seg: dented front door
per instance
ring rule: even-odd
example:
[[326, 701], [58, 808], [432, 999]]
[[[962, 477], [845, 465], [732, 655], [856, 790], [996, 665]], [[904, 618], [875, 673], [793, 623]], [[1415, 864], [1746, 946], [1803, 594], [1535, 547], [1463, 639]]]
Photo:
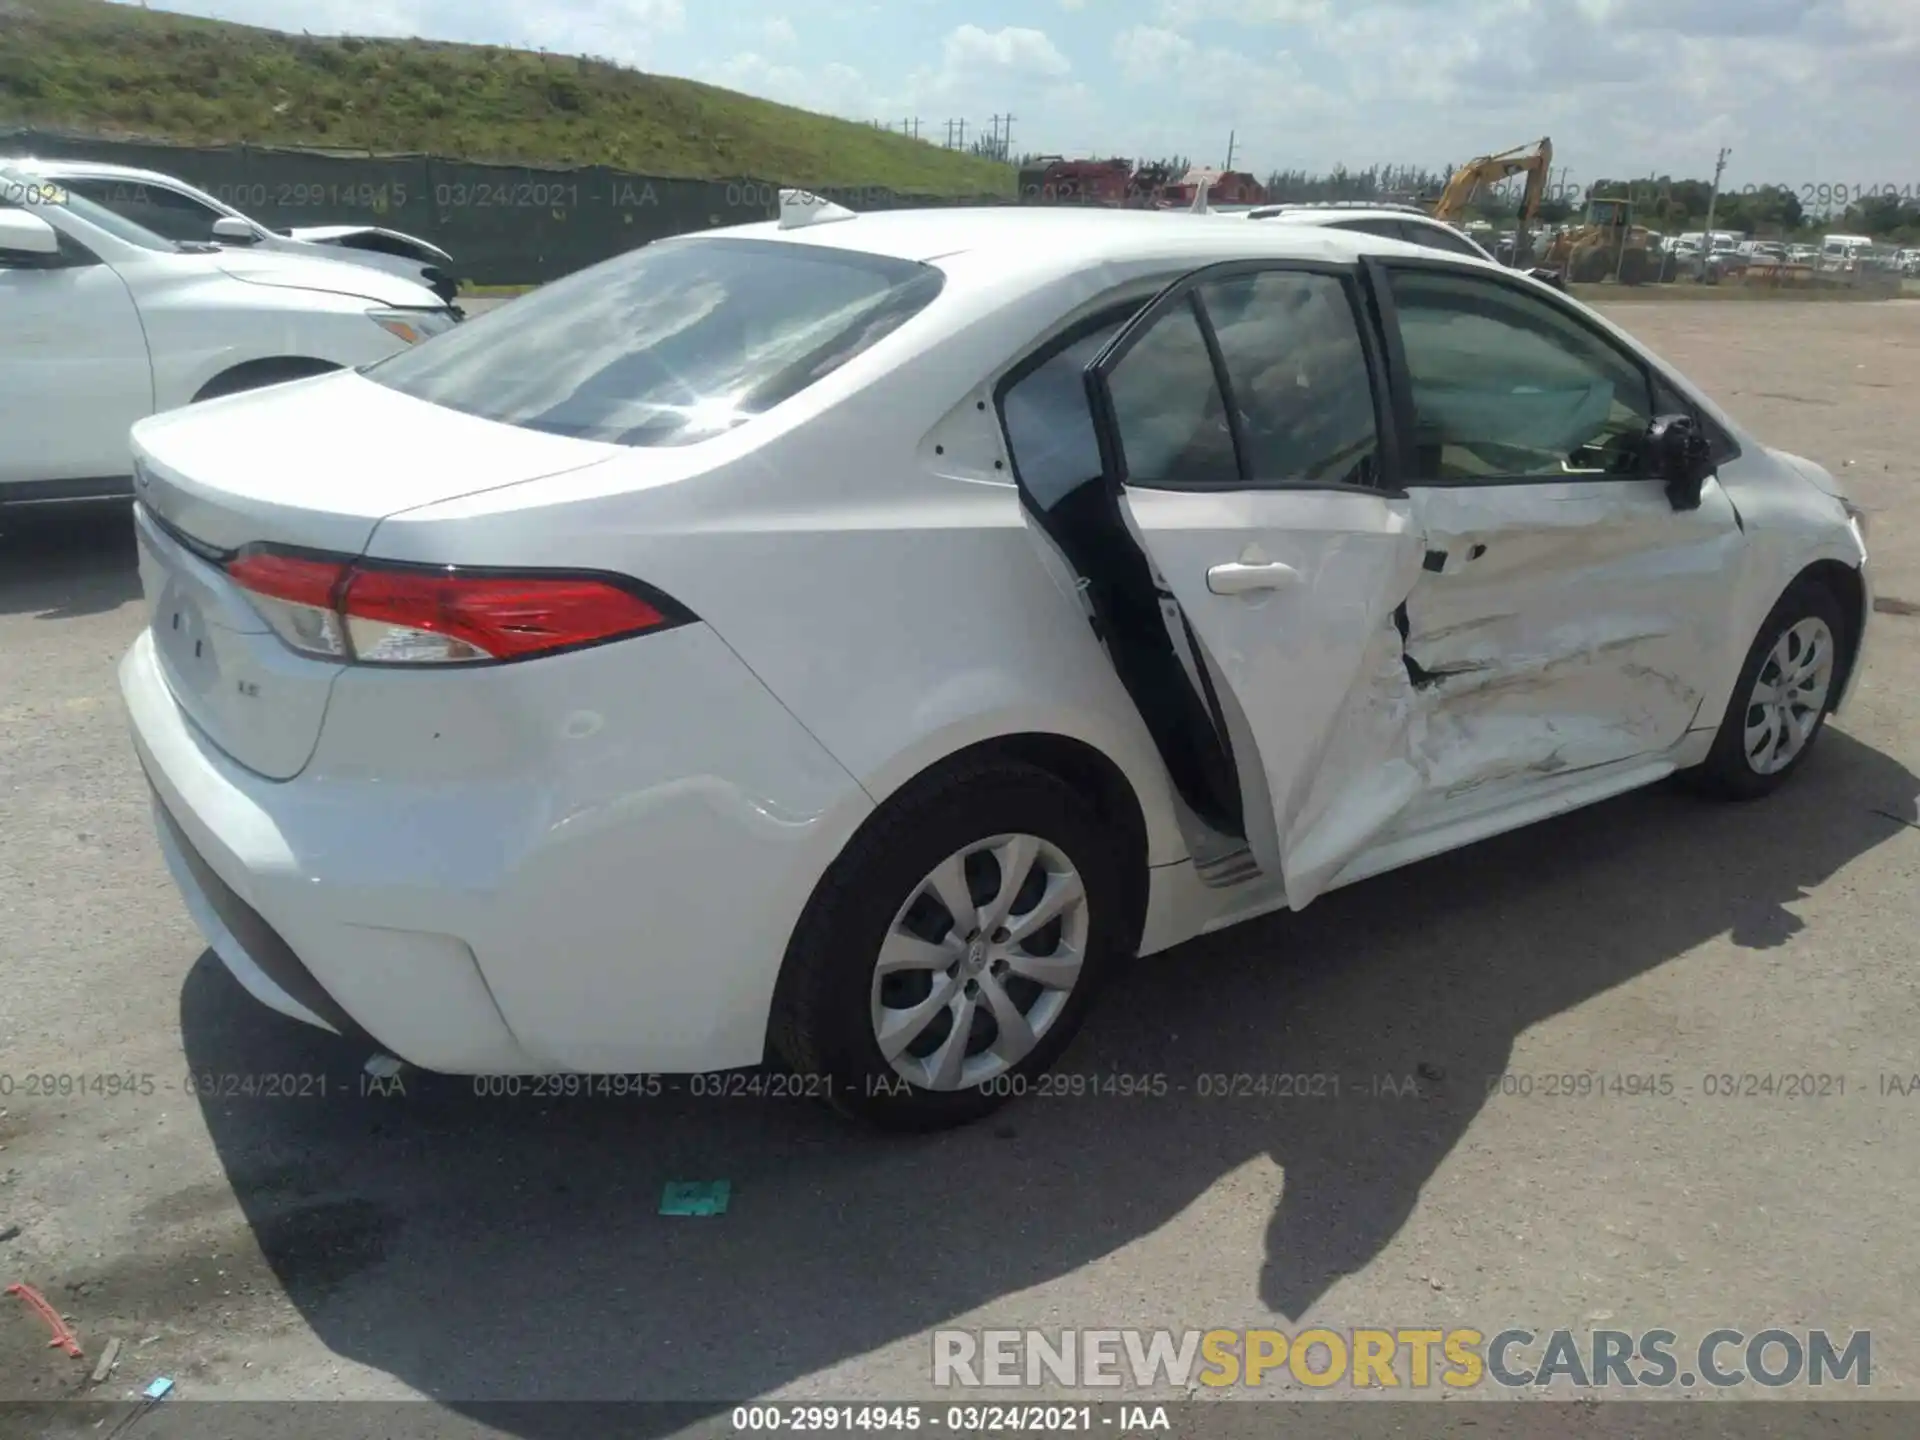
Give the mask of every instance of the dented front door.
[[1698, 719], [1711, 656], [1722, 646], [1721, 621], [1742, 533], [1725, 490], [1709, 480], [1698, 509], [1676, 513], [1658, 481], [1639, 479], [1529, 486], [1413, 488], [1414, 509], [1426, 538], [1425, 565], [1402, 610], [1407, 669], [1427, 722], [1429, 796], [1422, 813], [1442, 812], [1467, 796], [1492, 804], [1531, 781], [1665, 753], [1680, 742]]
[[1697, 509], [1676, 509], [1661, 481], [1648, 477], [1641, 447], [1648, 421], [1669, 402], [1646, 363], [1568, 309], [1493, 278], [1432, 266], [1388, 266], [1396, 325], [1393, 349], [1411, 414], [1405, 483], [1426, 548], [1421, 569], [1398, 613], [1410, 704], [1420, 720], [1404, 751], [1422, 790], [1391, 829], [1397, 837], [1517, 803], [1572, 774], [1661, 757], [1696, 727], [1717, 721], [1699, 714], [1712, 658], [1724, 649], [1727, 600], [1746, 543], [1739, 517], [1718, 481], [1708, 480]]

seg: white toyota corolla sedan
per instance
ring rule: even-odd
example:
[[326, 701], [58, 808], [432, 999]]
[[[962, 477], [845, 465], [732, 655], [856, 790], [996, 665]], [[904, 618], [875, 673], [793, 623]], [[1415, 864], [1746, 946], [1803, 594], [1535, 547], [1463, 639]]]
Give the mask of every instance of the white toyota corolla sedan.
[[1855, 675], [1871, 604], [1861, 517], [1826, 470], [1766, 445], [1593, 310], [1507, 269], [1360, 233], [1144, 213], [1003, 209], [862, 214], [792, 196], [783, 220], [659, 242], [596, 266], [382, 362], [150, 419], [136, 427], [136, 518], [150, 620], [120, 678], [166, 858], [213, 950], [262, 1003], [439, 1072], [660, 1074], [786, 1063], [792, 1085], [886, 1124], [929, 1127], [976, 1117], [1056, 1063], [1112, 964], [1677, 773], [1731, 799], [1764, 795], [1799, 768]]

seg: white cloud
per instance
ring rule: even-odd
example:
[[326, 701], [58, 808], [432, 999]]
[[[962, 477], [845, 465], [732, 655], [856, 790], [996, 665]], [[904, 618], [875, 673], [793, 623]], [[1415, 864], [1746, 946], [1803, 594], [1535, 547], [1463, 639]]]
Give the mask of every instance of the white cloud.
[[1175, 28], [1192, 28], [1214, 20], [1249, 26], [1309, 24], [1321, 22], [1333, 13], [1332, 0], [1160, 0], [1159, 9], [1161, 21]]
[[771, 49], [785, 49], [793, 47], [798, 44], [798, 36], [790, 20], [783, 16], [776, 16], [763, 21], [758, 28], [763, 42]]
[[990, 32], [972, 24], [963, 24], [948, 35], [943, 46], [945, 71], [951, 75], [998, 72], [1010, 76], [1057, 78], [1070, 73], [1072, 64], [1043, 31], [1024, 27], [1007, 27]]
[[1117, 35], [1111, 49], [1124, 79], [1136, 82], [1163, 80], [1187, 61], [1196, 49], [1195, 43], [1173, 30], [1149, 26], [1136, 26]]

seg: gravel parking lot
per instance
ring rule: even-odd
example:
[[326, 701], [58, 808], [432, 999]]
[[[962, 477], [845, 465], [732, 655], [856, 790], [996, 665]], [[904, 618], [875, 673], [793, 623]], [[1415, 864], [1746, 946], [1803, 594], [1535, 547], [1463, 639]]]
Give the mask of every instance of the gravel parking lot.
[[[110, 1336], [124, 1341], [118, 1371], [92, 1394], [118, 1399], [164, 1374], [186, 1398], [733, 1399], [768, 1393], [879, 1399], [931, 1395], [928, 1330], [937, 1326], [1593, 1328], [1870, 1328], [1875, 1396], [1920, 1393], [1920, 1345], [1911, 1329], [1920, 1258], [1910, 1203], [1920, 1184], [1920, 998], [1911, 973], [1920, 926], [1920, 498], [1920, 304], [1640, 302], [1614, 312], [1775, 443], [1829, 465], [1868, 508], [1881, 608], [1861, 689], [1802, 776], [1757, 808], [1719, 807], [1665, 789], [1642, 793], [1334, 894], [1313, 906], [1135, 965], [1110, 991], [1062, 1070], [1169, 1078], [1164, 1098], [1032, 1099], [962, 1134], [893, 1142], [852, 1131], [808, 1103], [673, 1094], [650, 1100], [477, 1098], [470, 1082], [403, 1073], [392, 1094], [367, 1094], [360, 1053], [260, 1008], [207, 955], [164, 873], [114, 687], [114, 665], [143, 622], [130, 531], [121, 516], [39, 520], [0, 535], [0, 1229], [0, 1282], [31, 1282], [70, 1318], [89, 1356], [67, 1359], [24, 1305], [0, 1296], [0, 1400], [76, 1396]], [[1287, 1073], [1348, 1076], [1340, 1099], [1199, 1098], [1199, 1075]], [[732, 1207], [715, 1219], [660, 1218], [663, 1183], [728, 1179]], [[1549, 1094], [1557, 1075], [1671, 1076], [1670, 1091]], [[195, 1094], [189, 1076], [287, 1076], [291, 1095]], [[1813, 1099], [1746, 1087], [1738, 1076], [1833, 1076]]]

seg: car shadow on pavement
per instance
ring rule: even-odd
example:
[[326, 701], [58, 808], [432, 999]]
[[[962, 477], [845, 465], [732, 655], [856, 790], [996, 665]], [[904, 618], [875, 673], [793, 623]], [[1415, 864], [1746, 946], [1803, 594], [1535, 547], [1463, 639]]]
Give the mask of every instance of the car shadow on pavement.
[[[1167, 1096], [1024, 1100], [986, 1123], [946, 1136], [887, 1140], [844, 1125], [811, 1103], [670, 1095], [651, 1100], [477, 1098], [472, 1080], [402, 1074], [407, 1094], [306, 1102], [202, 1099], [205, 1119], [250, 1229], [289, 1299], [325, 1345], [459, 1410], [484, 1401], [643, 1399], [723, 1403], [762, 1394], [1072, 1272], [1168, 1224], [1229, 1173], [1265, 1157], [1285, 1172], [1257, 1293], [1291, 1321], [1391, 1242], [1529, 1027], [1720, 937], [1763, 951], [1796, 934], [1795, 902], [1916, 818], [1916, 778], [1896, 761], [1834, 730], [1792, 785], [1759, 806], [1721, 806], [1658, 787], [1332, 894], [1296, 916], [1278, 916], [1126, 967], [1061, 1067], [1069, 1074], [1167, 1075]], [[205, 955], [183, 987], [182, 1024], [191, 1068], [226, 1073], [326, 1072], [351, 1091], [364, 1055], [259, 1008]], [[1338, 1074], [1340, 1099], [1200, 1099], [1200, 1074]], [[715, 1219], [661, 1219], [656, 1210], [668, 1180], [730, 1180], [732, 1207]], [[565, 1412], [534, 1407], [486, 1419], [530, 1437], [564, 1432]], [[1368, 1076], [1417, 1077], [1419, 1098], [1358, 1095]], [[1221, 1276], [1220, 1294], [1244, 1292], [1254, 1277]]]
[[32, 614], [47, 621], [111, 612], [141, 594], [137, 550], [127, 501], [40, 509], [0, 509], [0, 614]]

